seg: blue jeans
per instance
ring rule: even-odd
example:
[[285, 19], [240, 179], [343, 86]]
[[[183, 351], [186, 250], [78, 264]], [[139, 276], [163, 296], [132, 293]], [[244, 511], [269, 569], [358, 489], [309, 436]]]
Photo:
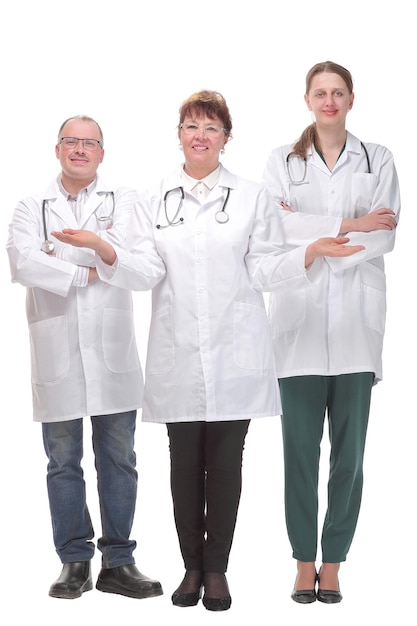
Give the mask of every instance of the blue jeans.
[[[123, 413], [91, 417], [93, 452], [94, 450], [102, 530], [102, 537], [98, 539], [97, 546], [102, 554], [102, 567], [111, 568], [135, 563], [132, 553], [137, 543], [129, 539], [134, 517], [137, 489], [136, 457], [134, 450], [134, 439], [136, 420], [136, 410]], [[49, 460], [47, 468], [47, 485], [55, 548], [62, 563], [90, 560], [94, 556], [95, 547], [93, 541], [94, 531], [86, 500], [86, 489], [81, 462], [83, 455], [83, 418], [69, 421], [42, 424], [44, 447]]]

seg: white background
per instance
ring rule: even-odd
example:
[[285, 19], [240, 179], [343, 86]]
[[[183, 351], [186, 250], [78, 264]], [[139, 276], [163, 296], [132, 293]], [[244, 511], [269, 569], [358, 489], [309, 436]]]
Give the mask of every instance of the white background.
[[[80, 113], [94, 117], [104, 129], [106, 156], [99, 172], [107, 181], [142, 189], [176, 167], [181, 160], [176, 133], [179, 105], [189, 94], [204, 88], [220, 90], [226, 98], [233, 116], [233, 137], [222, 160], [231, 171], [259, 181], [271, 148], [295, 140], [311, 119], [303, 100], [305, 74], [314, 63], [330, 59], [347, 67], [354, 75], [356, 99], [347, 128], [361, 139], [387, 145], [394, 153], [402, 191], [402, 214], [395, 251], [387, 256], [388, 312], [384, 359], [384, 381], [374, 389], [367, 447], [363, 503], [355, 540], [339, 577], [344, 598], [340, 605], [297, 605], [289, 598], [296, 572], [284, 526], [281, 434], [279, 417], [251, 422], [244, 455], [244, 487], [228, 574], [233, 600], [231, 611], [212, 615], [201, 606], [182, 610], [171, 605], [170, 596], [184, 574], [174, 528], [169, 483], [169, 457], [165, 427], [138, 422], [137, 437], [139, 492], [133, 536], [139, 541], [135, 555], [141, 571], [162, 581], [165, 594], [158, 598], [138, 601], [93, 590], [74, 602], [49, 598], [47, 590], [62, 568], [53, 548], [45, 481], [46, 465], [39, 424], [32, 423], [28, 337], [24, 306], [24, 288], [11, 284], [6, 253], [0, 267], [2, 296], [1, 325], [3, 424], [1, 442], [1, 587], [0, 618], [4, 625], [25, 624], [31, 619], [48, 624], [85, 624], [92, 619], [104, 626], [117, 622], [187, 624], [220, 622], [232, 626], [243, 623], [313, 625], [393, 622], [415, 625], [416, 491], [416, 433], [413, 389], [416, 345], [414, 261], [415, 199], [412, 187], [416, 177], [416, 58], [414, 5], [406, 0], [389, 3], [367, 0], [338, 3], [213, 0], [207, 3], [184, 0], [112, 0], [37, 0], [5, 0], [0, 8], [1, 98], [1, 165], [3, 236], [6, 243], [8, 222], [18, 199], [42, 190], [59, 171], [54, 149], [58, 128], [65, 118]], [[89, 503], [98, 538], [100, 529], [88, 423], [86, 419], [85, 464]], [[144, 362], [149, 315], [149, 294], [135, 294], [137, 333], [141, 355]], [[323, 473], [320, 501], [324, 506], [328, 448], [325, 436], [322, 449]], [[94, 578], [99, 573], [100, 554], [93, 561]]]

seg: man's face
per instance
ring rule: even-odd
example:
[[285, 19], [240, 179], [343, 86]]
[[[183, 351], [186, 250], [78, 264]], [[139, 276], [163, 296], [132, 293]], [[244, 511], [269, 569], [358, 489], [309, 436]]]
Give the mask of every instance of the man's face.
[[[67, 122], [61, 131], [60, 140], [55, 149], [56, 155], [61, 164], [62, 170], [63, 180], [82, 182], [82, 186], [86, 186], [96, 178], [98, 166], [102, 162], [104, 155], [104, 150], [98, 142], [100, 141], [100, 134], [97, 126], [94, 122], [75, 119]], [[90, 146], [78, 140], [76, 143], [70, 141], [73, 145], [67, 145], [67, 140], [62, 141], [63, 138], [87, 139], [94, 140]]]

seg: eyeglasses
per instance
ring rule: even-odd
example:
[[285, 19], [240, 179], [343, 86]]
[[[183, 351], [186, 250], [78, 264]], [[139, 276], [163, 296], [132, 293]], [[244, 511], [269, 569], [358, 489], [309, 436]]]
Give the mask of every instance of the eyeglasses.
[[98, 148], [98, 147], [102, 148], [100, 140], [94, 139], [84, 139], [73, 137], [62, 137], [59, 142], [61, 144], [66, 148], [73, 148], [77, 147], [78, 143], [81, 142], [84, 149], [90, 150], [94, 150]]
[[214, 137], [218, 136], [222, 132], [226, 133], [226, 129], [222, 127], [213, 125], [205, 126], [199, 126], [194, 123], [181, 123], [180, 127], [186, 135], [193, 135], [199, 132], [209, 137]]

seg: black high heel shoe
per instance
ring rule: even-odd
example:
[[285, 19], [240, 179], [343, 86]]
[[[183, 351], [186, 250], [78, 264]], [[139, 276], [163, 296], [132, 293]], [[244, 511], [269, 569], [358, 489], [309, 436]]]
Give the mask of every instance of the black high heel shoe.
[[[302, 590], [292, 590], [291, 597], [295, 602], [303, 604], [307, 604], [315, 602], [317, 598], [315, 587], [314, 589]], [[316, 583], [318, 580], [318, 575], [316, 572], [315, 581]]]
[[[171, 599], [174, 606], [183, 607], [189, 607], [197, 605], [202, 595], [203, 577], [203, 573], [198, 571], [191, 570], [186, 573], [182, 582], [180, 586], [173, 593]], [[197, 590], [190, 592], [186, 592], [186, 593], [179, 591], [185, 581], [192, 584], [191, 582], [192, 578], [195, 578], [195, 582], [200, 585]]]

